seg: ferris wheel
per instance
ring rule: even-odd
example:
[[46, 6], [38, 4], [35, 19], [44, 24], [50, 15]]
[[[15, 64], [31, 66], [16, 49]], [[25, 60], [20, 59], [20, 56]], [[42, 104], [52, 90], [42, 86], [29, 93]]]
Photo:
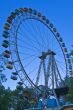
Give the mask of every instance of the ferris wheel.
[[44, 88], [45, 91], [49, 89], [51, 89], [63, 87], [65, 86], [64, 79], [67, 76], [72, 75], [72, 67], [68, 52], [68, 51], [62, 38], [60, 34], [52, 23], [44, 16], [39, 12], [33, 9], [29, 8], [21, 8], [17, 9], [13, 12], [11, 14], [7, 19], [7, 20], [4, 26], [3, 37], [4, 39], [2, 45], [5, 49], [3, 53], [3, 55], [7, 60], [6, 68], [7, 66], [7, 68], [12, 70], [13, 71], [11, 77], [11, 79], [16, 80], [20, 78], [20, 80], [19, 84], [24, 84], [26, 87], [41, 88], [39, 89]]

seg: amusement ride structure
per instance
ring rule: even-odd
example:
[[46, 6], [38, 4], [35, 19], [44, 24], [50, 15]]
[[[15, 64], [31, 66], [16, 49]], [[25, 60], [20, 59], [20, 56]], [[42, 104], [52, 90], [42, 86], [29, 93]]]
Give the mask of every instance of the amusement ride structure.
[[[50, 96], [51, 94], [55, 96], [56, 97], [57, 105], [58, 103], [57, 94], [60, 95], [57, 91], [57, 90], [60, 91], [60, 87], [62, 91], [62, 89], [67, 88], [67, 85], [65, 81], [64, 82], [64, 78], [69, 76], [72, 75], [72, 67], [68, 51], [62, 38], [60, 34], [52, 23], [44, 16], [39, 12], [36, 11], [36, 10], [29, 8], [18, 8], [20, 9], [16, 9], [13, 13], [12, 11], [9, 17], [8, 17], [6, 22], [4, 26], [3, 37], [4, 40], [3, 41], [2, 45], [5, 49], [3, 53], [3, 57], [6, 59], [7, 59], [6, 66], [7, 68], [12, 70], [13, 71], [11, 77], [11, 79], [15, 80], [19, 80], [20, 78], [19, 84], [23, 84], [25, 88], [34, 88], [35, 90], [40, 92], [43, 91], [42, 93], [43, 95], [42, 97], [46, 98]], [[36, 92], [36, 93], [37, 94], [39, 92]]]

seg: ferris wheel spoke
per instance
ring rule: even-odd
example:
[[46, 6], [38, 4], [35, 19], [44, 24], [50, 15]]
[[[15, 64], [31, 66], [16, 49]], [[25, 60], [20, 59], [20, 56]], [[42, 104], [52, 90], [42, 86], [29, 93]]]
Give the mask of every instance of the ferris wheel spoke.
[[[58, 68], [57, 73], [58, 71], [61, 71], [59, 72], [60, 73], [60, 76], [59, 77], [61, 79], [63, 78], [64, 79], [64, 74], [66, 74], [61, 67], [60, 68]], [[62, 76], [60, 77], [60, 76]], [[61, 78], [61, 77], [63, 77]]]
[[[36, 81], [37, 77], [37, 74], [35, 74], [32, 80], [34, 82], [36, 82], [37, 80]], [[36, 86], [39, 86], [39, 83], [41, 74], [40, 73], [39, 77], [37, 84], [35, 83]], [[41, 82], [40, 86], [42, 84]]]
[[65, 67], [64, 62], [65, 64], [65, 62], [61, 60], [56, 59], [56, 62], [62, 65], [63, 65], [64, 69]]
[[[23, 48], [22, 51], [20, 47], [18, 51], [20, 52], [20, 53], [28, 56], [33, 55], [38, 57], [39, 56], [39, 52], [35, 51], [33, 54], [33, 51], [30, 49], [27, 54], [26, 50], [25, 49], [25, 52]], [[29, 48], [25, 48], [27, 49]], [[23, 53], [23, 51], [24, 51], [24, 52]]]
[[[32, 43], [33, 46], [31, 47], [35, 46], [34, 47], [37, 48], [35, 45], [36, 43], [36, 41], [30, 38], [29, 39], [31, 42], [30, 46]], [[17, 33], [22, 34], [20, 32]], [[34, 41], [35, 44], [33, 44]], [[41, 48], [40, 51], [41, 53]], [[26, 44], [28, 44], [27, 42]], [[27, 37], [28, 37], [28, 36], [27, 35]]]
[[[32, 69], [34, 70], [32, 70], [27, 74], [29, 75], [35, 72], [38, 68], [38, 66], [36, 66]], [[34, 75], [35, 77], [35, 74]]]
[[[24, 56], [25, 61], [36, 57], [37, 58], [39, 57], [37, 56], [31, 55], [29, 56]], [[22, 55], [22, 57], [23, 57], [23, 56]]]
[[35, 47], [31, 48], [30, 46], [30, 48], [25, 46], [19, 45], [21, 47], [25, 47], [29, 49], [35, 50], [36, 48], [40, 53], [40, 50], [39, 49]]
[[46, 46], [45, 44], [45, 48], [47, 48], [47, 51], [50, 47], [49, 46], [50, 42], [49, 41], [49, 37], [47, 31], [49, 30], [45, 29], [47, 27], [43, 27], [44, 34], [45, 38], [44, 36], [45, 41], [44, 39]]
[[[26, 61], [27, 59], [31, 59], [31, 57], [25, 57], [20, 59], [22, 60], [20, 61]], [[18, 58], [17, 60], [14, 60], [13, 63], [18, 62], [19, 62]], [[35, 56], [32, 57], [33, 59]]]
[[14, 39], [15, 34], [16, 33], [12, 30], [10, 30], [12, 36], [13, 35], [12, 39], [13, 37]]
[[47, 46], [45, 46], [49, 48], [48, 49], [52, 48], [50, 47], [51, 37], [53, 37], [49, 35], [50, 33], [47, 29], [45, 33], [46, 34]]
[[63, 68], [59, 63], [58, 67], [60, 70], [62, 75], [65, 74], [65, 73], [64, 67], [65, 69], [64, 65]]
[[[45, 39], [45, 35], [44, 30], [45, 32], [44, 27], [42, 29], [42, 26], [38, 26], [37, 28], [39, 32], [41, 37], [40, 37], [43, 44], [44, 42], [44, 49], [46, 47], [46, 43], [44, 37]], [[37, 25], [36, 24], [36, 26], [37, 26]], [[41, 27], [41, 28], [40, 29], [40, 27]]]
[[[35, 49], [40, 51], [39, 48], [38, 48], [32, 44], [27, 43], [27, 47], [28, 45], [32, 48], [36, 48]], [[19, 41], [22, 41], [22, 40], [19, 39]], [[23, 42], [24, 42], [25, 41], [23, 41]]]
[[[41, 30], [38, 31], [38, 32], [34, 33], [34, 30], [36, 31], [35, 27], [33, 27], [33, 24], [31, 24], [31, 25], [33, 28], [32, 29], [30, 28], [30, 30], [28, 30], [29, 25], [28, 25], [26, 30], [28, 30], [27, 32], [31, 32], [31, 36], [33, 36], [35, 38], [36, 42], [39, 46], [45, 46], [44, 43], [43, 43], [43, 45], [42, 45], [42, 43], [40, 43], [37, 37], [36, 33], [38, 34], [39, 31]], [[39, 38], [40, 38], [40, 35]], [[26, 24], [27, 25], [27, 24]], [[35, 25], [35, 24], [34, 25]], [[26, 28], [26, 27], [25, 27]], [[34, 29], [34, 30], [33, 29]], [[32, 30], [33, 30], [33, 31]], [[44, 41], [43, 42], [44, 42]]]
[[50, 33], [47, 28], [45, 33], [46, 35], [46, 39], [48, 48], [50, 48], [51, 36], [49, 35]]
[[26, 38], [30, 38], [28, 39], [32, 42], [30, 43], [35, 42], [36, 44], [36, 41], [32, 39], [27, 35], [26, 34], [26, 33], [23, 35], [21, 32], [17, 32], [21, 35], [22, 39], [24, 35], [26, 35], [28, 37]]
[[[45, 48], [46, 43], [44, 41], [43, 37], [41, 33], [41, 30], [44, 30], [42, 29], [40, 29], [39, 26], [38, 27], [36, 22], [36, 26], [34, 22], [34, 26], [32, 22], [32, 24], [33, 33], [35, 29], [36, 33], [37, 33], [38, 33], [39, 39], [38, 38], [36, 35], [36, 40], [38, 43], [40, 47], [40, 45], [43, 46]], [[40, 37], [42, 42], [41, 44], [39, 41]], [[43, 32], [44, 31], [42, 31], [42, 32]], [[35, 33], [34, 33], [34, 34], [35, 34]]]
[[[28, 56], [24, 56], [24, 60], [27, 59], [31, 59], [32, 56], [32, 58], [35, 57], [39, 57], [37, 56], [32, 55]], [[24, 54], [23, 53], [23, 55], [24, 55]]]
[[[28, 49], [29, 50], [33, 50], [31, 51], [35, 50], [35, 47], [31, 48], [31, 47], [24, 46], [19, 44], [19, 47]], [[39, 48], [38, 51], [40, 52]]]
[[51, 45], [48, 44], [53, 51], [53, 46], [54, 48], [53, 43], [53, 34], [52, 36], [49, 32], [48, 34], [49, 40], [51, 43]]
[[[33, 74], [36, 70], [37, 72], [38, 66], [34, 67], [36, 68], [32, 68], [34, 69], [28, 73], [29, 78], [31, 74], [32, 75], [33, 73], [32, 81], [35, 79], [37, 74]], [[24, 81], [26, 80], [25, 78]]]
[[10, 31], [14, 31], [15, 32], [17, 25], [17, 24], [12, 23], [11, 25], [12, 29], [11, 27]]
[[63, 70], [66, 66], [65, 67], [65, 62], [61, 60], [61, 61], [56, 59], [56, 62], [57, 64], [62, 66], [63, 68]]
[[[43, 31], [44, 33], [44, 31], [45, 30], [41, 29], [40, 28], [36, 23], [36, 29], [38, 34], [39, 31], [39, 36], [38, 40], [39, 38], [41, 43], [42, 49], [43, 50], [45, 50], [46, 44], [44, 40], [44, 35]], [[43, 32], [43, 34], [43, 37], [42, 34]], [[42, 32], [41, 32], [41, 31], [42, 31]]]
[[24, 68], [31, 65], [37, 58], [36, 56], [35, 58], [34, 58], [29, 62], [25, 65], [24, 64]]
[[[54, 49], [55, 51], [56, 52], [58, 56], [62, 57], [61, 53], [62, 53], [60, 49], [57, 47], [53, 47], [53, 51]], [[55, 44], [54, 43], [54, 45], [55, 45]]]
[[23, 55], [28, 57], [33, 56], [39, 57], [37, 55], [32, 53], [32, 54], [20, 51], [19, 50], [20, 54], [24, 54]]
[[[25, 31], [24, 34], [24, 35], [28, 36], [29, 40], [30, 38], [32, 42], [33, 40], [36, 44], [37, 43], [36, 40], [33, 39], [29, 37], [29, 35], [29, 31]], [[32, 34], [30, 34], [31, 36], [35, 36]], [[20, 29], [22, 30], [21, 27]], [[27, 32], [27, 33], [26, 34], [26, 32]]]

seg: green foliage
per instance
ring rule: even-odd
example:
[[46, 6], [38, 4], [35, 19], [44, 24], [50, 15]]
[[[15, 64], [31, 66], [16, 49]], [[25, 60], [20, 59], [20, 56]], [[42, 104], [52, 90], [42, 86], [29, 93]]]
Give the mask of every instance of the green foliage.
[[73, 102], [73, 77], [70, 77], [69, 80], [70, 81], [69, 86], [69, 92], [67, 96], [66, 95], [66, 100], [72, 102]]
[[5, 90], [4, 86], [1, 85], [0, 88], [0, 103], [3, 110], [8, 110], [9, 103], [11, 99], [11, 91], [9, 89]]
[[36, 106], [37, 100], [35, 98], [35, 93], [33, 88], [24, 88], [21, 86], [17, 86], [15, 90], [11, 91], [10, 88], [6, 89], [5, 90], [4, 86], [0, 85], [0, 103], [2, 107], [2, 110], [9, 110], [10, 108], [14, 108], [14, 110], [24, 110], [26, 108], [27, 109], [31, 106], [32, 108], [32, 104], [34, 106]]
[[[28, 108], [29, 106], [29, 100], [28, 99], [24, 97], [23, 93], [23, 87], [18, 87], [18, 85], [14, 91], [12, 91], [8, 88], [9, 89], [5, 89], [4, 86], [0, 85], [0, 104], [2, 108], [2, 110], [8, 110], [8, 108], [12, 108], [11, 107], [15, 109], [13, 110], [24, 110], [24, 108]], [[18, 89], [18, 88], [22, 88], [22, 89]]]
[[24, 97], [23, 91], [23, 87], [22, 86], [18, 86], [17, 85], [16, 90], [15, 90], [11, 93], [13, 94], [11, 104], [14, 109], [15, 110], [24, 110], [24, 108], [28, 108], [29, 107], [29, 103], [28, 99]]
[[[69, 85], [69, 92], [68, 95], [66, 96], [66, 100], [69, 101], [73, 103], [73, 76], [72, 76], [68, 78], [69, 81], [67, 81]], [[71, 60], [73, 64], [73, 50], [70, 51], [70, 54], [69, 54], [71, 58]], [[72, 71], [73, 72], [73, 71]], [[73, 74], [73, 73], [72, 73]]]

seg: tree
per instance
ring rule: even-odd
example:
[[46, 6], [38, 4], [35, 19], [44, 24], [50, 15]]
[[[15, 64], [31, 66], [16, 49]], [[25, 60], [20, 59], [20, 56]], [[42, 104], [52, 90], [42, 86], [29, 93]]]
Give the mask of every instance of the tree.
[[0, 85], [0, 104], [3, 110], [8, 110], [8, 108], [11, 98], [11, 90], [7, 89], [4, 89], [6, 88], [2, 85]]
[[70, 77], [69, 80], [70, 81], [69, 86], [69, 91], [66, 97], [66, 100], [73, 103], [73, 77]]
[[25, 97], [23, 93], [24, 89], [22, 86], [17, 86], [15, 90], [13, 91], [12, 92], [12, 96], [10, 104], [14, 109], [15, 110], [24, 110], [25, 108], [29, 108], [29, 103], [28, 98]]
[[[3, 85], [0, 85], [0, 106], [2, 106], [2, 110], [8, 110], [9, 109], [10, 110], [10, 108], [14, 108], [14, 110], [23, 110], [29, 108], [30, 108], [30, 102], [34, 102], [35, 98], [34, 95], [35, 97], [34, 93], [34, 90], [31, 88], [26, 88], [28, 89], [21, 87], [23, 86], [17, 86], [15, 90], [11, 91], [10, 88], [6, 89], [5, 88]], [[25, 91], [28, 91], [28, 94], [25, 93]], [[34, 106], [34, 103], [33, 104]]]

